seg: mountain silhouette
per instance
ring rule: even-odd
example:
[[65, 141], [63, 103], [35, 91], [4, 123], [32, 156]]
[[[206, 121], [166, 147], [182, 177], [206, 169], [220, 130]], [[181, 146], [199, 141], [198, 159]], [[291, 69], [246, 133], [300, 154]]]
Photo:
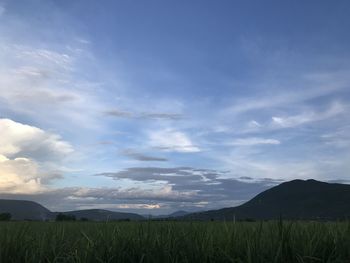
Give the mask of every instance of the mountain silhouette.
[[12, 217], [12, 219], [17, 220], [31, 220], [42, 221], [52, 219], [54, 216], [52, 212], [43, 206], [35, 202], [23, 200], [0, 200], [0, 213], [10, 213]]
[[271, 188], [259, 194], [249, 201], [239, 206], [230, 208], [225, 208], [217, 210], [213, 210], [186, 215], [184, 219], [203, 220], [231, 220], [236, 219], [240, 220], [251, 219], [277, 219], [281, 217], [285, 219], [313, 219], [333, 220], [350, 218], [350, 185], [335, 183], [329, 183], [317, 181], [312, 180], [295, 180], [283, 183], [277, 186]]

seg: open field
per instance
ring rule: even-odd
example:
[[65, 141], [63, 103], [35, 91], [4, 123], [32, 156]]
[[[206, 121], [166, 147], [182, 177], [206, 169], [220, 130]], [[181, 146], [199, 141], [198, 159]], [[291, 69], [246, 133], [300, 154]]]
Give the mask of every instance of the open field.
[[0, 262], [149, 262], [313, 262], [350, 262], [350, 222], [329, 223], [313, 222], [277, 222], [172, 222], [114, 222], [106, 223], [84, 222], [64, 222], [60, 223], [50, 222], [45, 223], [35, 222], [1, 222], [0, 227]]

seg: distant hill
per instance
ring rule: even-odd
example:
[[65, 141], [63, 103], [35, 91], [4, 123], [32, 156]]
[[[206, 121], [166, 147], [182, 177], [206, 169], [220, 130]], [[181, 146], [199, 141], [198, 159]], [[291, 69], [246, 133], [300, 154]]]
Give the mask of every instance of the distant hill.
[[189, 214], [190, 213], [182, 210], [178, 211], [177, 211], [168, 215], [168, 217], [179, 217], [184, 216]]
[[42, 221], [52, 219], [54, 216], [52, 212], [43, 206], [35, 202], [22, 200], [0, 200], [0, 213], [10, 213], [12, 217], [12, 219], [17, 220], [35, 220]]
[[107, 210], [97, 209], [90, 209], [88, 210], [81, 210], [65, 212], [62, 214], [66, 214], [73, 215], [78, 219], [86, 218], [93, 221], [98, 221], [117, 220], [124, 220], [128, 219], [133, 220], [141, 220], [146, 219], [140, 215], [132, 213], [115, 212]]
[[217, 220], [250, 219], [276, 219], [280, 217], [287, 219], [321, 219], [330, 220], [350, 218], [350, 185], [334, 183], [327, 183], [314, 180], [295, 180], [283, 183], [259, 194], [255, 197], [242, 205], [235, 207], [190, 214], [184, 217], [185, 219], [204, 220]]
[[186, 215], [190, 213], [185, 211], [180, 210], [175, 212], [174, 212], [170, 214], [164, 215], [144, 215], [144, 218], [157, 219], [165, 219], [170, 218], [181, 217]]
[[[12, 217], [12, 220], [30, 220], [37, 221], [54, 220], [58, 212], [52, 212], [43, 206], [35, 202], [22, 200], [0, 200], [0, 213], [10, 213]], [[141, 220], [145, 218], [137, 214], [131, 213], [115, 212], [106, 210], [94, 209], [90, 210], [81, 210], [75, 211], [63, 212], [63, 214], [67, 214], [74, 215], [78, 219], [85, 218], [92, 221], [121, 220], [129, 219], [132, 220]]]

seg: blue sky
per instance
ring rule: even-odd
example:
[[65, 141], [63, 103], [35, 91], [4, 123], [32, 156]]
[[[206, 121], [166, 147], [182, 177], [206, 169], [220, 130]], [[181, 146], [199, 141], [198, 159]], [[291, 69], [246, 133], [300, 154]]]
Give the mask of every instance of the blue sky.
[[97, 208], [155, 214], [168, 213], [179, 209], [193, 211], [237, 205], [281, 181], [312, 178], [325, 181], [348, 181], [350, 165], [350, 66], [349, 1], [343, 1], [141, 1], [0, 1], [0, 191], [3, 198], [24, 198], [38, 201], [54, 210]]

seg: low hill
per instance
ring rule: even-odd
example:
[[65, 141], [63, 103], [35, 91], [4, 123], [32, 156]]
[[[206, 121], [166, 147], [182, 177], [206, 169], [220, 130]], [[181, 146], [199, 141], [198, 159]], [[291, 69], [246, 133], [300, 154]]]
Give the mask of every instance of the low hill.
[[132, 213], [115, 212], [107, 210], [99, 209], [90, 209], [88, 210], [81, 210], [65, 212], [62, 214], [65, 214], [74, 215], [78, 220], [84, 218], [94, 221], [104, 221], [123, 220], [128, 220], [126, 219], [133, 220], [142, 220], [145, 218], [140, 215]]
[[185, 219], [206, 220], [231, 220], [234, 218], [239, 220], [250, 219], [276, 219], [280, 217], [287, 219], [319, 219], [330, 220], [350, 218], [350, 185], [334, 183], [327, 183], [314, 180], [295, 180], [283, 183], [259, 194], [255, 197], [242, 205], [235, 207], [190, 214], [184, 217]]
[[0, 213], [10, 213], [12, 217], [13, 220], [35, 220], [42, 221], [51, 219], [55, 218], [52, 212], [43, 206], [35, 202], [22, 200], [0, 200]]

